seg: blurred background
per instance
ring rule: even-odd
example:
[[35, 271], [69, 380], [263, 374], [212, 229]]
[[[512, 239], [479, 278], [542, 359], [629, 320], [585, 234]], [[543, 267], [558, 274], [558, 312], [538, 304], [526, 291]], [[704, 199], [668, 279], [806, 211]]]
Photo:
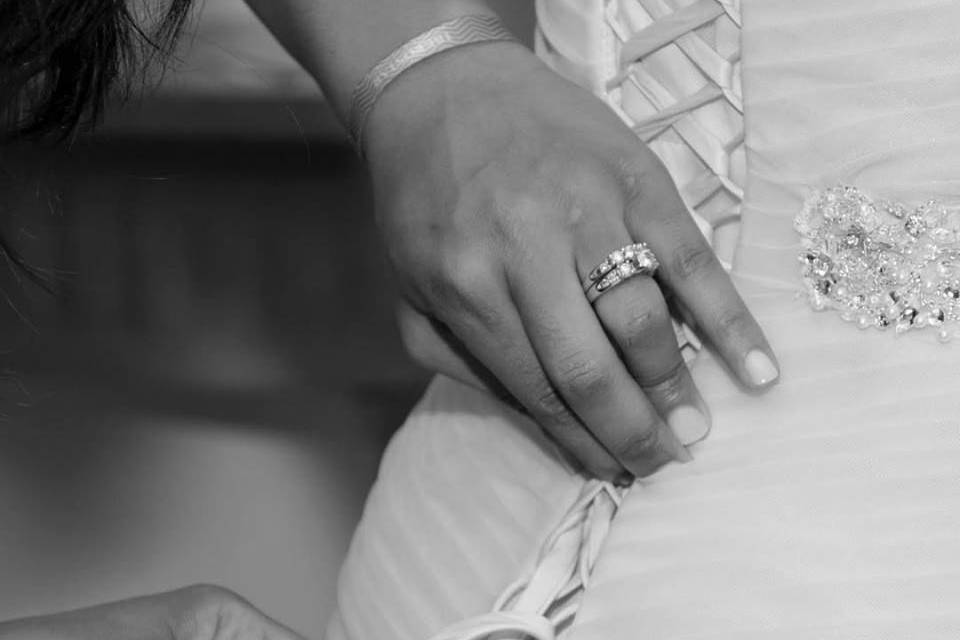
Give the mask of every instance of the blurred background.
[[[207, 0], [198, 10], [174, 66], [159, 84], [111, 113], [99, 130], [58, 151], [29, 147], [0, 149], [0, 224], [32, 263], [57, 272], [57, 295], [48, 295], [5, 268], [0, 279], [0, 619], [60, 610], [200, 582], [228, 585], [307, 637], [318, 638], [334, 604], [336, 575], [384, 446], [430, 378], [411, 364], [402, 350], [393, 320], [393, 291], [374, 224], [367, 178], [330, 111], [309, 78], [288, 57], [239, 0]], [[529, 3], [502, 0], [499, 7], [518, 35], [533, 30]]]

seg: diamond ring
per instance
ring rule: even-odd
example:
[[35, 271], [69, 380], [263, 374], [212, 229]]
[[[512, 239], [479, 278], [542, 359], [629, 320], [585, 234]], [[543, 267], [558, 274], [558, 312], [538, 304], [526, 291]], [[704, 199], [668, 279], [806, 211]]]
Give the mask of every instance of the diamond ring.
[[659, 262], [651, 249], [645, 243], [635, 243], [623, 247], [611, 253], [591, 271], [583, 285], [583, 289], [591, 305], [603, 294], [629, 278], [640, 275], [652, 276], [659, 267]]

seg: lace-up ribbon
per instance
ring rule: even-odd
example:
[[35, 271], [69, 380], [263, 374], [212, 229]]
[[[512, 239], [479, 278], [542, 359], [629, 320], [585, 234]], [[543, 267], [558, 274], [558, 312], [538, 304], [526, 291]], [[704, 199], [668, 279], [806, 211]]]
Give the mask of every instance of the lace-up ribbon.
[[558, 633], [568, 628], [574, 617], [613, 518], [626, 490], [616, 488], [612, 484], [593, 480], [585, 484], [577, 500], [543, 544], [531, 570], [505, 590], [494, 605], [493, 612], [477, 616], [453, 625], [434, 636], [431, 640], [482, 640], [486, 638], [530, 638], [534, 640], [556, 640]]
[[[738, 222], [743, 191], [737, 177], [742, 172], [743, 118], [739, 66], [739, 29], [741, 20], [738, 0], [701, 0], [677, 9], [665, 0], [602, 0], [610, 48], [616, 51], [597, 92], [644, 142], [648, 142], [655, 151], [668, 150], [661, 156], [678, 185], [682, 197], [704, 234], [716, 246], [718, 227]], [[460, 622], [433, 636], [432, 640], [513, 640], [521, 638], [556, 640], [571, 626], [612, 521], [625, 491], [604, 482], [586, 482], [578, 499], [545, 542], [531, 571], [504, 591], [491, 612]], [[550, 40], [550, 27], [538, 30], [538, 46], [548, 57], [563, 48]], [[699, 351], [700, 345], [694, 333], [675, 323], [679, 342]], [[571, 61], [554, 60], [571, 75], [583, 78], [584, 70], [573, 68]], [[707, 38], [704, 31], [722, 22], [726, 37]], [[569, 17], [570, 7], [557, 0], [556, 13]], [[719, 246], [720, 258], [729, 269], [729, 253]], [[553, 4], [540, 0], [547, 18]], [[683, 159], [678, 160], [677, 147], [686, 148]]]
[[[605, 83], [607, 99], [645, 143], [669, 134], [672, 141], [685, 145], [692, 154], [692, 164], [701, 163], [701, 170], [680, 172], [670, 167], [684, 200], [694, 213], [708, 222], [713, 228], [739, 219], [743, 189], [736, 176], [734, 154], [743, 144], [743, 111], [739, 66], [739, 44], [727, 55], [719, 51], [718, 34], [712, 43], [700, 30], [723, 21], [736, 31], [742, 25], [738, 0], [701, 0], [676, 10], [665, 0], [623, 0], [606, 2], [606, 22], [619, 41], [619, 71]], [[631, 29], [640, 11], [652, 22], [638, 30]], [[727, 106], [722, 117], [715, 106], [721, 103]], [[638, 95], [648, 104], [637, 107]], [[710, 206], [703, 206], [713, 199], [720, 201]], [[717, 198], [718, 191], [724, 193], [724, 198]]]

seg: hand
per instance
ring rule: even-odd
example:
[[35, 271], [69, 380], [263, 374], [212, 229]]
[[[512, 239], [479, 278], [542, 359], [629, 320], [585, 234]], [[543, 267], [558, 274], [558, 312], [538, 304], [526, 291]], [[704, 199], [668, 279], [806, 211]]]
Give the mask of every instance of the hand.
[[269, 618], [234, 593], [219, 587], [199, 585], [161, 594], [127, 600], [69, 612], [0, 623], [0, 640], [303, 640], [298, 635]]
[[[555, 74], [522, 47], [505, 42], [457, 49], [414, 66], [385, 91], [372, 113], [365, 136], [379, 220], [406, 299], [415, 315], [407, 314], [406, 335], [416, 357], [468, 381], [490, 380], [513, 397], [592, 474], [609, 480], [648, 475], [670, 460], [688, 461], [690, 456], [674, 431], [703, 436], [708, 428], [709, 413], [679, 353], [664, 295], [668, 291], [743, 384], [758, 390], [778, 376], [770, 347], [681, 200], [669, 175], [655, 156], [600, 100]], [[636, 276], [602, 295], [592, 309], [579, 284], [609, 252], [635, 241], [646, 242], [663, 263], [655, 279]]]

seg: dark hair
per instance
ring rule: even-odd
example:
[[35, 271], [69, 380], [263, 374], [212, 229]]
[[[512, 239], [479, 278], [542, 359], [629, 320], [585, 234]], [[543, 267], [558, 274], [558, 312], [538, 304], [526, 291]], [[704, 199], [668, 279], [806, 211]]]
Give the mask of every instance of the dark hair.
[[[102, 113], [105, 102], [112, 94], [126, 95], [130, 87], [172, 49], [189, 12], [191, 0], [76, 0], [0, 0], [0, 143], [21, 139], [51, 138], [63, 142], [81, 127], [96, 122]], [[30, 265], [0, 232], [0, 257], [5, 257], [12, 267], [45, 289], [51, 290], [51, 278], [46, 271]]]
[[63, 141], [80, 127], [98, 120], [108, 95], [117, 90], [123, 94], [152, 62], [170, 51], [188, 14], [190, 0], [172, 0], [154, 3], [149, 0], [0, 0], [0, 121], [5, 139], [51, 137]]

